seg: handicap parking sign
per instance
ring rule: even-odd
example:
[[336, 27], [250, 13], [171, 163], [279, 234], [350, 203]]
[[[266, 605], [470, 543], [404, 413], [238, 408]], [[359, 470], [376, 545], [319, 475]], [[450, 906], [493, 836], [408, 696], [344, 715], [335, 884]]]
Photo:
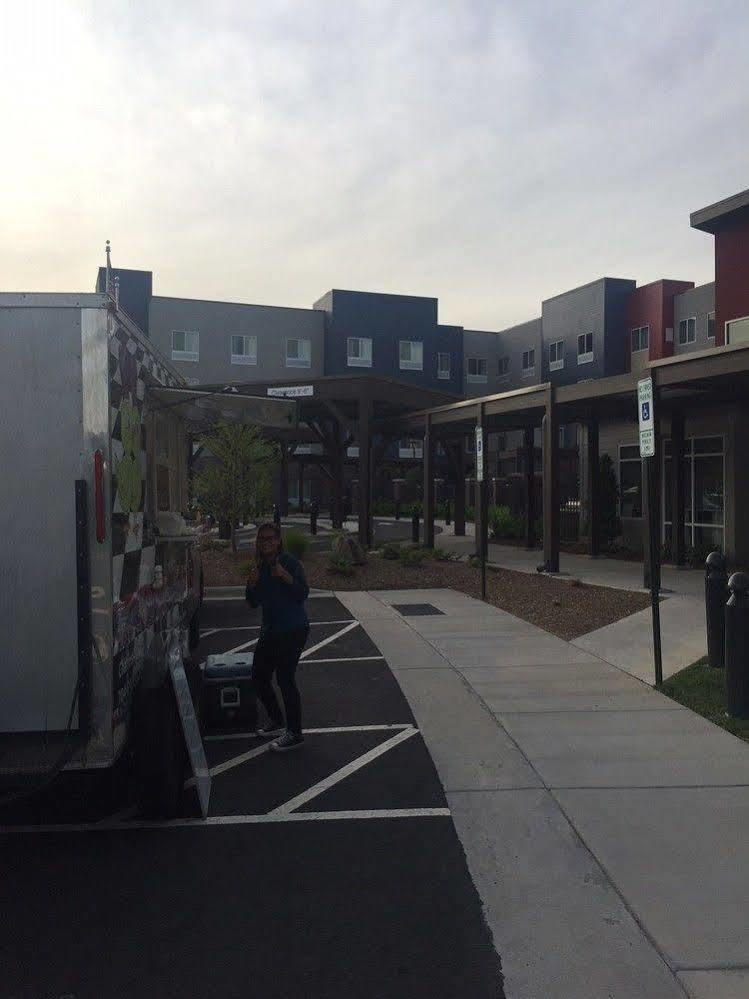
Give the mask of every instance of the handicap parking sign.
[[650, 402], [642, 402], [642, 421], [650, 421]]

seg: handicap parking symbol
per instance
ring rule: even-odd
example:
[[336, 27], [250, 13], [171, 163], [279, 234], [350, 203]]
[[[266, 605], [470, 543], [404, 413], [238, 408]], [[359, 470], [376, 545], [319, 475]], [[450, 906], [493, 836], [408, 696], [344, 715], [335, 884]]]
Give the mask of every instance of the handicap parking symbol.
[[642, 420], [647, 422], [650, 418], [650, 402], [642, 402]]

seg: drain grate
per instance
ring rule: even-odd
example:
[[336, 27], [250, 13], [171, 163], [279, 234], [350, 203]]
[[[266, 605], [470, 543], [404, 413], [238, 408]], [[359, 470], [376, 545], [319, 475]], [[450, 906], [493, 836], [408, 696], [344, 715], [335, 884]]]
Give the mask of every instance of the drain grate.
[[392, 607], [404, 616], [424, 616], [443, 615], [444, 613], [433, 605], [426, 603], [408, 603], [406, 604], [393, 604]]

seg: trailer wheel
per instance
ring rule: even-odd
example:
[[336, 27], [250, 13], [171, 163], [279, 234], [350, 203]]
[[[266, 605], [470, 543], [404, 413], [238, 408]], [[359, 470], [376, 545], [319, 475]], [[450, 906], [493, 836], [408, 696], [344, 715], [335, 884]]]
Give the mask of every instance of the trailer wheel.
[[149, 816], [164, 818], [171, 818], [177, 815], [182, 798], [186, 760], [186, 750], [174, 695], [168, 675], [158, 686], [144, 688], [139, 691], [138, 718], [135, 751], [138, 771], [142, 782], [144, 808]]

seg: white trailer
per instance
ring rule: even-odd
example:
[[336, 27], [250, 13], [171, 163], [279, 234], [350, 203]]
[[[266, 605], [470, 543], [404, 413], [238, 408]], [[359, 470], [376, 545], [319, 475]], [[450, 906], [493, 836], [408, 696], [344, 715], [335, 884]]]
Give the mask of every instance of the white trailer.
[[[0, 390], [3, 402], [0, 455], [0, 782], [58, 771], [111, 768], [139, 733], [138, 707], [141, 691], [163, 685], [170, 653], [186, 654], [190, 635], [196, 641], [202, 588], [198, 536], [180, 528], [179, 514], [186, 510], [189, 434], [214, 419], [233, 417], [287, 429], [296, 418], [295, 402], [193, 390], [106, 294], [0, 294]], [[172, 757], [181, 755], [180, 734], [151, 731], [145, 742], [162, 786]]]

